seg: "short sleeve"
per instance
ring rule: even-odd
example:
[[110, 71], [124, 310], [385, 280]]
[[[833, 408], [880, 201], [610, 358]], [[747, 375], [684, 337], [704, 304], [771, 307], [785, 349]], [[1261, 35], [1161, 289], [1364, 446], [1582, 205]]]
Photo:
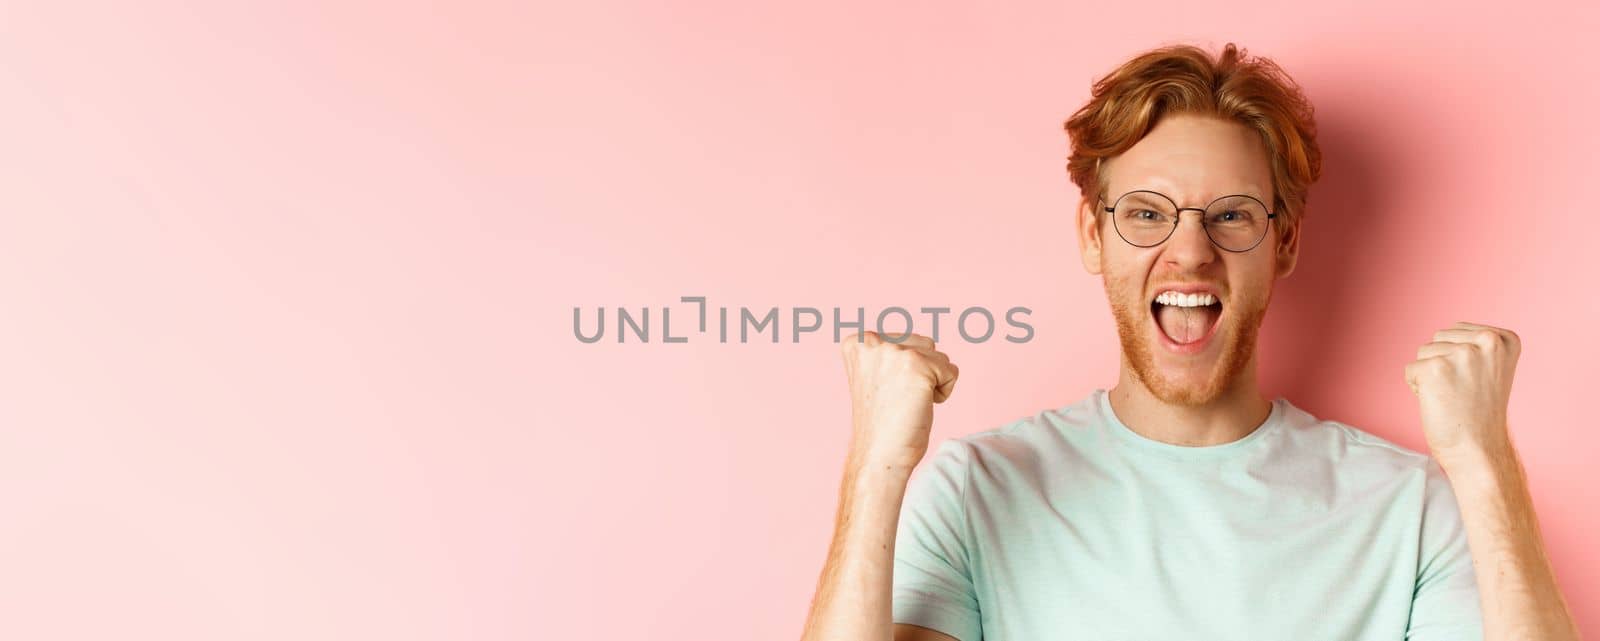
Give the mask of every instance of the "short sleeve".
[[967, 549], [964, 501], [970, 446], [952, 438], [943, 442], [936, 452], [909, 482], [899, 518], [894, 554], [892, 611], [894, 622], [911, 624], [933, 629], [963, 641], [979, 641], [981, 634], [980, 614]]
[[1479, 595], [1465, 528], [1453, 490], [1444, 472], [1435, 460], [1430, 458], [1427, 465], [1418, 570], [1410, 618], [1405, 639], [1409, 641], [1481, 641], [1483, 633]]

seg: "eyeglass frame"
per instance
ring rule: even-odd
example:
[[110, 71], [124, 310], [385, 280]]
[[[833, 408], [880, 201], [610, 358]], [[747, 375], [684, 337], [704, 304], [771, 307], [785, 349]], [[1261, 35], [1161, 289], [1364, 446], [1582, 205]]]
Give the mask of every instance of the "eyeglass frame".
[[1262, 206], [1267, 212], [1268, 227], [1279, 214], [1273, 211], [1260, 199], [1248, 194], [1232, 194], [1221, 196], [1208, 203], [1205, 208], [1181, 207], [1170, 197], [1154, 190], [1137, 189], [1126, 192], [1113, 201], [1109, 207], [1105, 207], [1104, 193], [1097, 197], [1104, 211], [1109, 214], [1114, 214], [1118, 203], [1128, 196], [1137, 193], [1155, 194], [1173, 205], [1175, 220], [1167, 235], [1159, 241], [1149, 245], [1139, 245], [1127, 239], [1116, 225], [1115, 217], [1112, 221], [1114, 230], [1122, 240], [1132, 246], [1142, 248], [1156, 247], [1167, 241], [1176, 230], [1181, 221], [1181, 214], [1185, 211], [1198, 211], [1201, 215], [1200, 223], [1209, 241], [1218, 248], [1233, 253], [1243, 253], [1251, 251], [1261, 244], [1267, 235], [1267, 230], [1248, 248], [1236, 250], [1222, 246], [1210, 233], [1205, 216], [1211, 205], [1224, 199], [1240, 197], [1247, 198]]

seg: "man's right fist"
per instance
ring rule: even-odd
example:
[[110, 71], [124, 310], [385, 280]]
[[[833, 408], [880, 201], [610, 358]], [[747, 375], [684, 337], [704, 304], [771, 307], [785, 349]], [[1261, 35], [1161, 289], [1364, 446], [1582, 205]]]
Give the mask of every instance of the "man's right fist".
[[927, 450], [934, 403], [941, 403], [952, 394], [959, 371], [946, 355], [936, 349], [933, 339], [914, 333], [897, 343], [887, 341], [875, 332], [869, 331], [843, 339], [841, 347], [851, 392], [853, 432], [850, 455], [855, 463], [912, 468], [919, 462]]

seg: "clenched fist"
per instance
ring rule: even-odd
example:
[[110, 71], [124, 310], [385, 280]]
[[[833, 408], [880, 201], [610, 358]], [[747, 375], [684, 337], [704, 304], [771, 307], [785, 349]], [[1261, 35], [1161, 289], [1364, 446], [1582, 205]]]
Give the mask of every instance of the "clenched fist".
[[1418, 398], [1425, 437], [1436, 458], [1443, 460], [1471, 448], [1498, 449], [1509, 445], [1507, 412], [1515, 366], [1520, 353], [1520, 338], [1510, 330], [1463, 322], [1459, 322], [1435, 333], [1432, 340], [1418, 348], [1417, 360], [1405, 366], [1405, 378]]
[[930, 338], [914, 333], [897, 343], [888, 341], [871, 331], [843, 339], [841, 347], [851, 394], [853, 433], [850, 451], [852, 462], [862, 465], [895, 466], [907, 469], [915, 466], [927, 451], [934, 404], [946, 401], [953, 391], [959, 370], [944, 353], [938, 351]]

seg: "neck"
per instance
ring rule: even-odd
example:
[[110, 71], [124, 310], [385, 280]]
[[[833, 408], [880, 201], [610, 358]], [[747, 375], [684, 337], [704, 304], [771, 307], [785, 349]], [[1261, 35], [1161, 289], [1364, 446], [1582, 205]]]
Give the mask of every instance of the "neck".
[[1108, 391], [1110, 403], [1119, 420], [1131, 430], [1147, 438], [1171, 444], [1187, 446], [1205, 446], [1225, 444], [1247, 436], [1263, 423], [1270, 414], [1271, 403], [1261, 395], [1256, 380], [1255, 358], [1251, 358], [1246, 367], [1217, 397], [1201, 405], [1181, 405], [1166, 402], [1155, 396], [1134, 374], [1124, 356], [1118, 384]]

